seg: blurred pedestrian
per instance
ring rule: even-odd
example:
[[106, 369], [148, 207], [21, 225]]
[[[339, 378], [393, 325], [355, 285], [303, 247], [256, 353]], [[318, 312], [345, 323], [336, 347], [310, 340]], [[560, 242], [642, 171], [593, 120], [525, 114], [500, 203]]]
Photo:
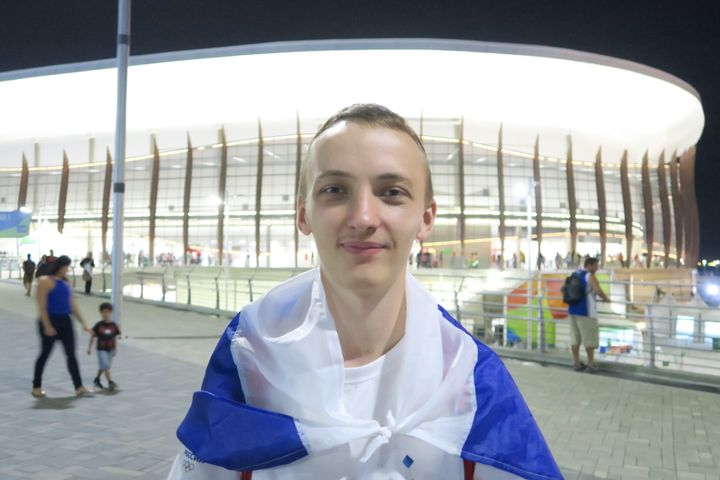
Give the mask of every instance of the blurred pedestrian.
[[37, 289], [37, 300], [39, 315], [38, 327], [41, 343], [41, 351], [35, 364], [32, 393], [34, 397], [46, 397], [46, 392], [41, 388], [43, 370], [56, 340], [61, 340], [67, 360], [67, 367], [73, 382], [76, 396], [82, 396], [91, 392], [83, 386], [75, 351], [75, 336], [70, 315], [74, 315], [81, 324], [86, 332], [90, 331], [74, 301], [72, 294], [72, 289], [67, 279], [67, 274], [71, 261], [69, 257], [63, 255], [53, 262], [50, 275], [44, 275], [38, 278]]
[[80, 262], [80, 266], [82, 267], [83, 271], [82, 275], [82, 279], [85, 283], [85, 294], [88, 295], [91, 293], [92, 282], [93, 276], [93, 270], [95, 266], [92, 255], [92, 252], [88, 252], [86, 257]]
[[49, 265], [47, 262], [47, 257], [46, 255], [42, 255], [40, 260], [37, 265], [37, 267], [35, 273], [35, 278], [39, 278], [40, 276], [47, 275], [49, 272]]
[[27, 259], [23, 262], [22, 266], [24, 275], [23, 276], [23, 284], [26, 290], [26, 296], [30, 296], [32, 287], [33, 280], [36, 269], [36, 265], [31, 258], [31, 254], [27, 254]]

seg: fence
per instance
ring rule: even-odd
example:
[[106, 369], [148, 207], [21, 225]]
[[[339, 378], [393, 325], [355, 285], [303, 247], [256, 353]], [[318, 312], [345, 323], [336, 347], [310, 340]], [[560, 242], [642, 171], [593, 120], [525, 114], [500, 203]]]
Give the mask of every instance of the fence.
[[[720, 372], [720, 311], [705, 304], [697, 295], [705, 279], [698, 281], [690, 270], [613, 270], [597, 272], [600, 285], [612, 300], [611, 304], [597, 303], [600, 328], [600, 346], [596, 355], [598, 360], [652, 368], [716, 375]], [[567, 356], [570, 344], [570, 329], [560, 289], [570, 271], [474, 270], [419, 269], [412, 273], [470, 332], [492, 345]], [[304, 271], [300, 269], [258, 269], [207, 267], [149, 267], [125, 270], [123, 278], [124, 295], [150, 300], [234, 312], [261, 296], [276, 284]], [[110, 291], [110, 272], [107, 266], [96, 270], [93, 289], [106, 292]], [[0, 278], [22, 278], [18, 263], [0, 262]], [[73, 265], [70, 281], [79, 288], [82, 284], [80, 267]]]

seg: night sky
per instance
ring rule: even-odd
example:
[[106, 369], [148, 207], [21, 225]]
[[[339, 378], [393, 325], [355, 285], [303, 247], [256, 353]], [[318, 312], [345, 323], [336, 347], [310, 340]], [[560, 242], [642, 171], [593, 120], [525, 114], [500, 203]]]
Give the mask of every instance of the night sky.
[[[135, 0], [133, 4], [131, 55], [286, 40], [346, 38], [429, 37], [534, 44], [575, 49], [627, 59], [661, 69], [690, 83], [700, 93], [706, 117], [705, 129], [698, 145], [696, 184], [701, 222], [701, 257], [720, 258], [720, 209], [714, 204], [720, 172], [720, 94], [716, 87], [720, 74], [720, 1], [611, 0], [443, 1], [412, 0], [403, 2], [387, 0], [324, 1], [231, 0]], [[117, 2], [113, 0], [4, 0], [0, 12], [0, 71], [115, 57]]]

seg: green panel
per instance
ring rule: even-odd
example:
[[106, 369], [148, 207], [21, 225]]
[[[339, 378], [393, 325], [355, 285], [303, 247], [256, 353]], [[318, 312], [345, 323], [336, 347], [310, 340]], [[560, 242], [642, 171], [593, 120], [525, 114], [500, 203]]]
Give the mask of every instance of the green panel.
[[[512, 329], [517, 336], [524, 342], [527, 332], [528, 306], [519, 306], [519, 307], [508, 309], [507, 313], [506, 324], [508, 328]], [[545, 300], [543, 303], [543, 317], [545, 321], [545, 338], [547, 346], [554, 346], [556, 339], [556, 325], [551, 313]], [[532, 341], [533, 346], [537, 346], [537, 342], [539, 338], [539, 322], [537, 322], [537, 299], [532, 299], [531, 304], [531, 309], [533, 321], [532, 333], [533, 337]]]

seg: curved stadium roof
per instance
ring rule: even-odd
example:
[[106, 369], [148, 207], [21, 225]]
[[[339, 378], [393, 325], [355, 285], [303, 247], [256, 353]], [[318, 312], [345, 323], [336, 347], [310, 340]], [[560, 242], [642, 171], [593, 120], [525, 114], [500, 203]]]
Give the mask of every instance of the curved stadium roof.
[[[648, 149], [653, 156], [663, 150], [681, 152], [697, 143], [705, 123], [699, 94], [690, 85], [667, 73], [637, 63], [576, 51], [546, 47], [450, 40], [390, 39], [286, 42], [158, 54], [132, 57], [128, 83], [128, 133], [159, 129], [188, 129], [261, 119], [265, 122], [299, 117], [321, 119], [354, 102], [379, 102], [409, 117], [440, 118], [465, 118], [465, 137], [496, 143], [498, 126], [502, 123], [505, 144], [529, 147], [539, 134], [543, 155], [565, 157], [566, 135], [572, 135], [575, 157], [591, 159], [602, 146], [604, 158], [618, 156], [627, 148], [634, 163]], [[61, 143], [114, 132], [116, 83], [114, 59], [0, 73], [0, 166], [18, 166], [20, 158], [7, 152], [31, 150], [33, 141]]]

